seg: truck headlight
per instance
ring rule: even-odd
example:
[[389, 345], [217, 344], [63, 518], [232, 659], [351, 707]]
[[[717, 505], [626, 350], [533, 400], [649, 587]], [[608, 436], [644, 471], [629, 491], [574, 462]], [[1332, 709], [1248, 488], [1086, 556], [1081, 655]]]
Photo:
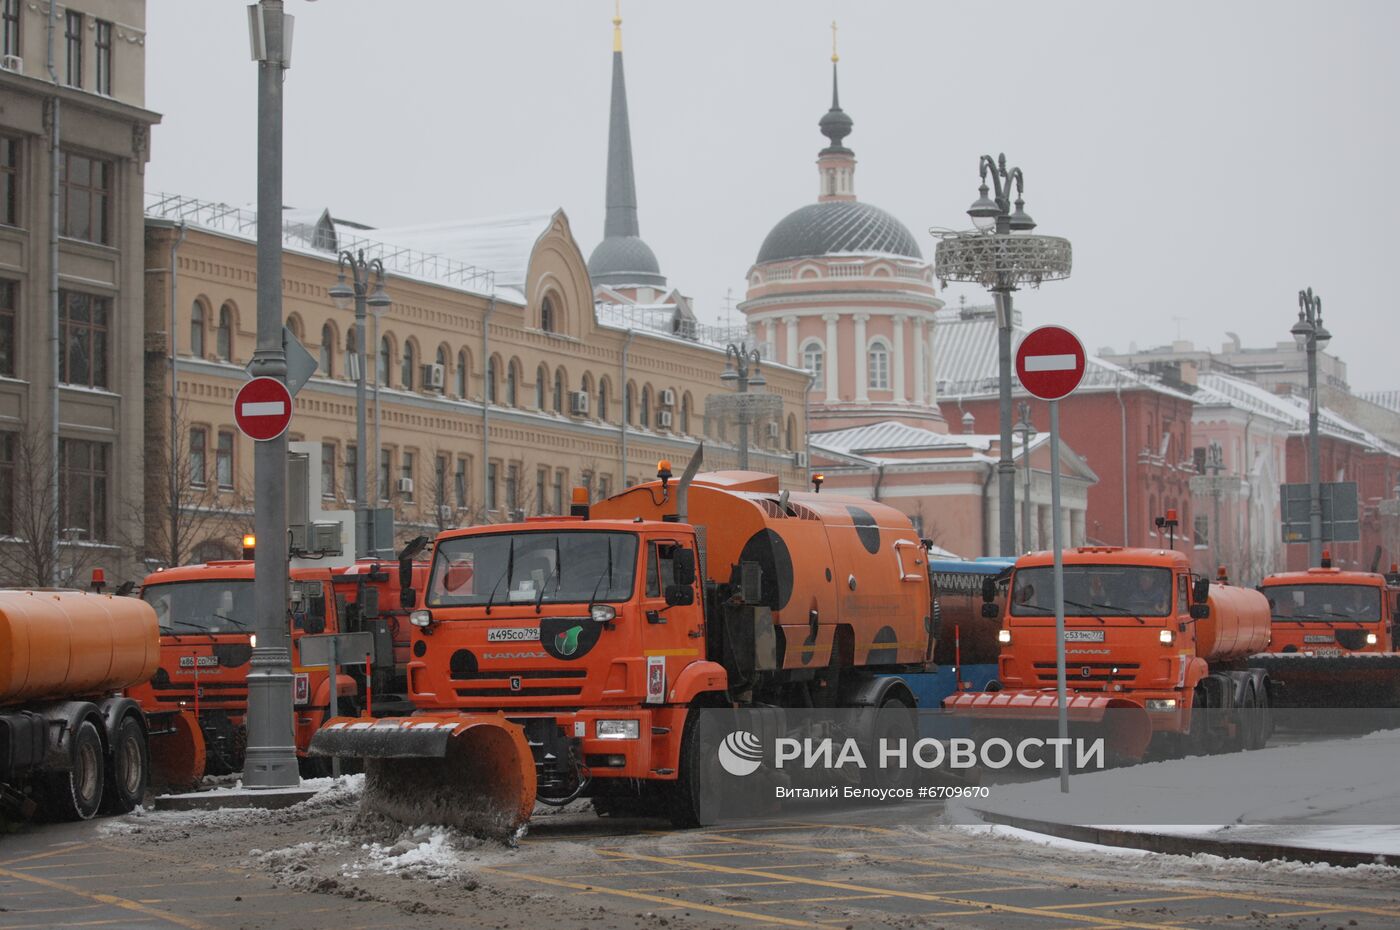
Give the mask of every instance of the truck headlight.
[[420, 609], [412, 611], [409, 615], [409, 622], [413, 625], [424, 629], [433, 623], [431, 612], [427, 610]]
[[602, 623], [609, 622], [615, 619], [616, 615], [616, 609], [609, 605], [593, 605], [590, 609], [590, 616], [593, 621]]
[[1169, 629], [1163, 629], [1159, 631], [1159, 643], [1166, 645], [1171, 645], [1174, 641], [1174, 632]]
[[1367, 645], [1376, 645], [1378, 642], [1378, 636], [1374, 633], [1367, 633], [1366, 636], [1365, 641]]
[[1147, 711], [1173, 711], [1177, 708], [1177, 703], [1176, 699], [1149, 699], [1145, 702]]
[[596, 723], [595, 731], [597, 739], [630, 740], [638, 740], [640, 735], [640, 721], [636, 719], [599, 719]]
[[1009, 629], [1001, 629], [998, 633], [998, 642], [1001, 644], [1009, 644], [1011, 641], [1011, 633]]

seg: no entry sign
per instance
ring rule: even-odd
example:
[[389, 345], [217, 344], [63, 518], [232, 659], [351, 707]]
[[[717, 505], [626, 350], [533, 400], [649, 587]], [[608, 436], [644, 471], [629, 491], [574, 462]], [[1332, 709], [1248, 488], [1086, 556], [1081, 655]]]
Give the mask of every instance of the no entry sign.
[[240, 430], [249, 438], [260, 441], [275, 439], [286, 431], [290, 422], [292, 407], [292, 398], [286, 386], [278, 380], [268, 377], [256, 377], [245, 383], [236, 396], [234, 404], [235, 421]]
[[1060, 326], [1048, 325], [1033, 330], [1023, 340], [1017, 350], [1015, 360], [1017, 376], [1024, 388], [1032, 395], [1043, 400], [1057, 400], [1070, 394], [1081, 382], [1086, 367], [1086, 356], [1081, 341], [1070, 331]]

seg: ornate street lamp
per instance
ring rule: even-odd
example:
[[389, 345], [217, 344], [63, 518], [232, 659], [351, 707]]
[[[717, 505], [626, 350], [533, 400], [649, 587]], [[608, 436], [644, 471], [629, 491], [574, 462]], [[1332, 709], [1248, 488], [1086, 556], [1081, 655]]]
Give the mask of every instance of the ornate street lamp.
[[978, 163], [981, 180], [978, 199], [967, 209], [976, 230], [946, 234], [934, 232], [941, 237], [936, 249], [935, 273], [944, 288], [951, 281], [981, 284], [993, 293], [997, 309], [999, 378], [1000, 455], [997, 468], [999, 496], [999, 555], [1015, 555], [1015, 491], [1012, 453], [1011, 348], [1012, 293], [1024, 284], [1037, 287], [1044, 281], [1068, 278], [1072, 264], [1072, 249], [1068, 239], [1032, 234], [1036, 224], [1024, 210], [1024, 178], [1020, 168], [1007, 168], [1004, 153], [996, 159], [984, 154]]
[[746, 342], [726, 345], [726, 367], [719, 377], [726, 382], [737, 382], [737, 393], [741, 399], [737, 400], [737, 416], [739, 432], [738, 457], [737, 465], [740, 470], [748, 470], [749, 426], [752, 421], [751, 405], [747, 399], [749, 388], [767, 385], [761, 370], [761, 355], [756, 348], [750, 348]]
[[1310, 287], [1299, 292], [1298, 320], [1290, 330], [1299, 348], [1306, 350], [1309, 412], [1308, 479], [1309, 483], [1309, 566], [1321, 565], [1322, 541], [1319, 434], [1319, 407], [1317, 365], [1317, 353], [1330, 342], [1331, 335], [1322, 323], [1322, 302]]

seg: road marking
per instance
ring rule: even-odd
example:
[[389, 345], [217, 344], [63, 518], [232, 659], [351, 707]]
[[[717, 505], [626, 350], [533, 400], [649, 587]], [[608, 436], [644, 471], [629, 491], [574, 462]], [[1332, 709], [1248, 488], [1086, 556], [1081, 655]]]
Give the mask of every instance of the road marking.
[[[759, 869], [747, 869], [689, 860], [695, 868], [729, 874], [741, 874], [767, 878], [786, 878], [792, 883], [856, 892], [876, 893], [905, 899], [934, 902], [964, 907], [979, 907], [986, 911], [1056, 918], [1103, 927], [1132, 927], [1141, 930], [1185, 930], [1181, 924], [1132, 922], [1094, 916], [1048, 911], [1040, 907], [1011, 905], [957, 898], [933, 893], [916, 892], [797, 876], [785, 876]], [[679, 862], [663, 857], [625, 854], [605, 851], [603, 855], [664, 864]]]
[[281, 401], [268, 401], [264, 402], [246, 402], [241, 405], [241, 413], [243, 417], [266, 416], [282, 416], [285, 411], [285, 404]]
[[817, 922], [778, 917], [673, 898], [600, 886], [596, 884], [583, 884], [520, 872], [483, 866], [479, 871], [515, 878], [521, 878], [580, 891], [595, 891], [671, 907], [690, 909], [748, 919], [763, 923], [800, 927], [821, 927]]
[[57, 928], [94, 926], [116, 924], [125, 922], [126, 918], [108, 918], [96, 920], [57, 924], [50, 922], [7, 925], [6, 930], [57, 930]]
[[1050, 910], [1060, 910], [1084, 908], [1107, 907], [1153, 903], [1173, 902], [1204, 899], [1211, 896], [1206, 894], [1185, 895], [1140, 898], [1074, 904], [1046, 905], [1043, 909]]
[[1037, 355], [1033, 356], [1029, 355], [1024, 358], [1024, 367], [1027, 372], [1050, 371], [1073, 371], [1077, 366], [1077, 356], [1071, 353], [1069, 354]]
[[136, 901], [106, 894], [90, 892], [78, 887], [49, 879], [0, 868], [0, 876], [25, 881], [55, 890], [63, 891], [99, 903], [112, 905], [160, 920], [166, 921], [190, 930], [216, 930], [210, 925], [144, 905]]
[[72, 843], [63, 845], [45, 852], [33, 854], [2, 862], [0, 864], [4, 866], [13, 866], [18, 864], [47, 858], [77, 851], [81, 849], [89, 848], [90, 844], [82, 843]]

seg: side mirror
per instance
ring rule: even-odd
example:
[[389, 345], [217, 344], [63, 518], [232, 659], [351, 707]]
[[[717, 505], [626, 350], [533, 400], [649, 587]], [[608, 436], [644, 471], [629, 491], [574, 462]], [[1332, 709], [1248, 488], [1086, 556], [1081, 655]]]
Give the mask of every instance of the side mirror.
[[999, 617], [1000, 611], [995, 603], [988, 602], [981, 605], [981, 617], [988, 619], [995, 619]]
[[693, 581], [691, 585], [674, 584], [666, 587], [664, 594], [665, 601], [668, 607], [683, 606], [691, 606], [694, 602]]
[[399, 600], [401, 609], [413, 609], [416, 605], [416, 590], [410, 586], [401, 588]]
[[1202, 620], [1208, 618], [1210, 613], [1209, 605], [1206, 603], [1195, 603], [1189, 606], [1189, 614], [1193, 620]]
[[673, 568], [676, 585], [690, 587], [694, 585], [696, 578], [696, 569], [695, 552], [691, 549], [682, 547], [676, 549], [673, 555]]
[[1197, 604], [1207, 604], [1209, 597], [1209, 580], [1203, 577], [1195, 580], [1192, 589], [1192, 600]]
[[996, 581], [992, 578], [988, 577], [983, 579], [981, 589], [981, 593], [983, 601], [989, 603], [995, 600], [996, 594]]

